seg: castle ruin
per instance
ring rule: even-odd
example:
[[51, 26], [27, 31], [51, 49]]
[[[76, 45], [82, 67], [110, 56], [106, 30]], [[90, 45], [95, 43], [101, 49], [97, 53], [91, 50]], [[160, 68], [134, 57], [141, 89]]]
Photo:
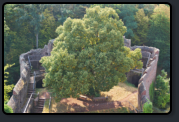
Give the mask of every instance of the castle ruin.
[[[54, 39], [53, 39], [49, 41], [48, 45], [45, 45], [43, 49], [33, 49], [25, 53], [21, 54], [19, 58], [20, 68], [20, 78], [18, 82], [16, 84], [13, 90], [13, 94], [7, 104], [12, 108], [14, 113], [23, 113], [29, 98], [32, 92], [28, 92], [28, 88], [32, 86], [34, 87], [33, 85], [34, 83], [36, 88], [36, 83], [44, 78], [44, 69], [39, 62], [40, 58], [44, 56], [50, 56], [53, 47], [53, 43]], [[131, 72], [126, 73], [127, 79], [128, 81], [136, 86], [138, 86], [138, 106], [141, 111], [142, 109], [143, 104], [147, 102], [147, 99], [151, 100], [150, 99], [149, 92], [150, 84], [154, 81], [156, 76], [157, 66], [159, 54], [159, 49], [155, 48], [156, 47], [140, 46], [131, 46], [131, 41], [130, 39], [126, 39], [124, 35], [124, 45], [128, 47], [132, 50], [136, 50], [134, 49], [139, 48], [141, 49], [142, 56], [143, 68], [141, 69], [134, 69], [129, 71]], [[36, 104], [36, 99], [32, 97], [33, 100], [30, 101], [26, 113], [29, 113]], [[31, 72], [31, 68], [36, 69], [35, 73], [35, 77]]]

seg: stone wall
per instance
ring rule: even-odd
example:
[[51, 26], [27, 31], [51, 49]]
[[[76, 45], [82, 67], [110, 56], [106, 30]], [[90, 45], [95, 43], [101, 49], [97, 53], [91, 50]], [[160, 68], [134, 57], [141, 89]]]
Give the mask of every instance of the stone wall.
[[[26, 98], [27, 94], [28, 84], [30, 81], [30, 68], [28, 64], [28, 56], [30, 56], [30, 60], [33, 60], [31, 61], [36, 63], [31, 65], [37, 66], [35, 67], [39, 68], [39, 57], [36, 55], [45, 56], [50, 56], [51, 54], [51, 50], [52, 52], [54, 39], [53, 39], [49, 41], [48, 45], [45, 45], [43, 49], [33, 49], [29, 51], [26, 53], [21, 54], [19, 58], [20, 68], [20, 78], [13, 90], [13, 94], [8, 103], [8, 105], [12, 107], [14, 113], [21, 113], [23, 112], [22, 107], [23, 109], [26, 101], [27, 101]], [[135, 46], [131, 47], [131, 41], [130, 39], [126, 39], [125, 36], [123, 36], [124, 40], [124, 45], [128, 47], [130, 47], [131, 50], [135, 50], [136, 48], [140, 48], [142, 52], [142, 56], [145, 57], [150, 57], [149, 65], [148, 66], [144, 72], [143, 76], [140, 78], [138, 88], [138, 102], [139, 108], [142, 108], [143, 104], [147, 101], [147, 98], [150, 99], [149, 96], [149, 88], [151, 83], [152, 83], [156, 76], [157, 65], [159, 53], [159, 49], [153, 48], [154, 47], [140, 46]]]
[[125, 36], [123, 36], [124, 40], [124, 46], [129, 47], [130, 49], [131, 45], [131, 39], [126, 39]]
[[138, 82], [141, 77], [141, 74], [143, 73], [138, 73], [133, 71], [129, 71], [127, 74], [127, 81], [132, 84], [133, 84], [137, 87], [138, 86]]
[[26, 62], [22, 61], [21, 70], [22, 70], [20, 79], [19, 80], [16, 84], [13, 90], [13, 94], [10, 99], [8, 103], [7, 104], [12, 107], [14, 113], [20, 113], [22, 112], [21, 109], [26, 101], [27, 92], [28, 86], [28, 84], [30, 80], [30, 70], [29, 66], [25, 65], [25, 63]]
[[143, 105], [143, 104], [147, 102], [147, 99], [151, 100], [150, 99], [149, 91], [150, 85], [153, 82], [155, 82], [156, 73], [157, 69], [157, 66], [159, 54], [159, 49], [151, 47], [141, 47], [141, 46], [139, 47], [143, 49], [141, 50], [149, 51], [151, 54], [149, 63], [143, 74], [144, 75], [140, 78], [138, 88], [138, 105], [139, 109], [142, 109]]
[[[12, 108], [14, 113], [22, 113], [23, 111], [24, 105], [26, 105], [27, 99], [27, 94], [28, 84], [30, 81], [30, 68], [28, 64], [28, 56], [30, 56], [32, 61], [35, 60], [36, 60], [37, 57], [32, 55], [38, 55], [45, 56], [50, 55], [50, 51], [52, 50], [52, 44], [48, 44], [48, 47], [46, 44], [43, 49], [33, 49], [25, 53], [21, 54], [19, 58], [20, 68], [20, 78], [18, 82], [16, 84], [13, 90], [13, 94], [10, 99], [8, 103], [7, 104]], [[38, 69], [39, 65], [39, 63], [38, 61], [33, 61], [36, 63], [35, 64], [31, 63], [35, 66], [36, 64]], [[50, 46], [50, 50], [49, 48]]]

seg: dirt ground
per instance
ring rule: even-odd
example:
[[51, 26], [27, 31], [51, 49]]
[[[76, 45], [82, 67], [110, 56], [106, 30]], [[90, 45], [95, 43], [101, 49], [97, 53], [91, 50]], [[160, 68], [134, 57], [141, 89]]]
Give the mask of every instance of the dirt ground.
[[[118, 86], [114, 86], [112, 89], [107, 92], [101, 92], [101, 96], [108, 96], [108, 101], [102, 102], [94, 102], [90, 101], [80, 100], [76, 98], [64, 98], [59, 102], [57, 103], [52, 99], [51, 113], [68, 113], [83, 112], [99, 110], [106, 109], [114, 108], [118, 108], [122, 105], [127, 107], [128, 106], [129, 106], [126, 101], [129, 101], [133, 106], [137, 108], [138, 104], [138, 95], [137, 88], [129, 86], [128, 86], [124, 83], [119, 83], [119, 85]], [[45, 98], [45, 94], [47, 100], [50, 96], [48, 92], [43, 92], [43, 94], [39, 97], [41, 98]]]

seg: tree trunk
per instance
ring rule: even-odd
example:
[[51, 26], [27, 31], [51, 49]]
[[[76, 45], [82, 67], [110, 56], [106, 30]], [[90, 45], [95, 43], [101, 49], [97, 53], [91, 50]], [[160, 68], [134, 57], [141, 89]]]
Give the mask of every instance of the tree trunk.
[[36, 48], [38, 48], [38, 34], [36, 34]]

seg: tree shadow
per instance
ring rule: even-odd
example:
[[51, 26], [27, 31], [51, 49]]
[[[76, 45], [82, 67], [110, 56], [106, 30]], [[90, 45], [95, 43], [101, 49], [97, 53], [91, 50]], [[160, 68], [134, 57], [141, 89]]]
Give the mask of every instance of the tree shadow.
[[51, 112], [54, 113], [70, 113], [83, 112], [87, 109], [86, 108], [85, 106], [80, 106], [79, 104], [75, 103], [69, 103], [71, 104], [67, 103], [70, 101], [67, 99], [63, 99], [63, 102], [58, 102], [56, 103], [55, 100], [52, 100], [52, 104], [56, 104], [57, 105], [54, 107], [52, 107]]

